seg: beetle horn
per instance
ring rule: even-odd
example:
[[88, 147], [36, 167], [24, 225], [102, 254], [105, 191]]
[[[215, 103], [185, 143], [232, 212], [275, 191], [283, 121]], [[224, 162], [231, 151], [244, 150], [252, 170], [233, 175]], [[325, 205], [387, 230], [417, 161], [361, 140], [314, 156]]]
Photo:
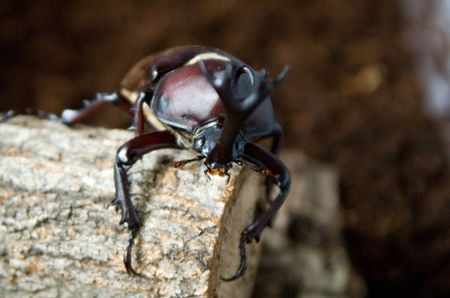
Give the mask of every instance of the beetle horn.
[[230, 63], [226, 65], [225, 69], [221, 71], [217, 71], [213, 74], [208, 70], [204, 60], [200, 60], [199, 65], [202, 72], [211, 84], [218, 94], [223, 103], [226, 113], [225, 124], [216, 146], [213, 149], [207, 159], [207, 163], [213, 163], [224, 166], [233, 161], [233, 147], [239, 131], [248, 117], [273, 91], [285, 78], [288, 72], [288, 67], [285, 67], [275, 79], [271, 82], [266, 82], [267, 73], [264, 69], [260, 71], [252, 71], [248, 72], [252, 80], [252, 88], [250, 92], [243, 96], [239, 96], [234, 89], [238, 79], [241, 74], [250, 69], [246, 66], [240, 66]]
[[202, 72], [214, 88], [222, 100], [224, 105], [227, 110], [233, 108], [233, 102], [224, 99], [230, 97], [230, 91], [232, 87], [232, 79], [237, 71], [237, 67], [231, 63], [227, 64], [224, 70], [222, 71], [215, 72], [214, 75], [210, 73], [205, 64], [204, 60], [200, 60], [199, 63], [200, 68]]
[[278, 87], [286, 78], [289, 72], [290, 68], [290, 66], [286, 65], [282, 70], [272, 82], [273, 89], [279, 88]]

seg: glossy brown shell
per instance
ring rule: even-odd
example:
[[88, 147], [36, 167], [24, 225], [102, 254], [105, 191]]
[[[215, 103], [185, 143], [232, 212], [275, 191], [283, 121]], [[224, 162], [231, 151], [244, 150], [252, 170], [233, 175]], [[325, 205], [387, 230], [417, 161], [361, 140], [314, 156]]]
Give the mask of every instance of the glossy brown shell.
[[[158, 121], [175, 128], [191, 132], [197, 126], [214, 119], [224, 112], [223, 104], [216, 92], [201, 72], [198, 63], [187, 63], [191, 60], [201, 56], [211, 54], [221, 56], [222, 60], [212, 59], [202, 56], [210, 73], [223, 69], [227, 63], [234, 63], [238, 65], [245, 65], [241, 60], [220, 50], [201, 46], [181, 46], [143, 58], [132, 67], [121, 82], [122, 94], [134, 105], [137, 92], [154, 92], [151, 106], [154, 116], [150, 117], [147, 114], [147, 121], [158, 127], [152, 119], [155, 115]], [[274, 113], [270, 97], [263, 101], [247, 119], [242, 130], [247, 140], [254, 140], [266, 136], [272, 132], [275, 124]], [[136, 94], [134, 97], [127, 94]]]
[[[157, 85], [151, 104], [151, 108], [156, 116], [164, 123], [171, 126], [191, 132], [196, 127], [208, 121], [219, 117], [220, 114], [225, 112], [223, 104], [217, 93], [203, 74], [198, 64], [196, 63], [178, 68], [164, 75]], [[206, 61], [209, 70], [213, 72], [223, 70], [227, 61], [213, 60]]]

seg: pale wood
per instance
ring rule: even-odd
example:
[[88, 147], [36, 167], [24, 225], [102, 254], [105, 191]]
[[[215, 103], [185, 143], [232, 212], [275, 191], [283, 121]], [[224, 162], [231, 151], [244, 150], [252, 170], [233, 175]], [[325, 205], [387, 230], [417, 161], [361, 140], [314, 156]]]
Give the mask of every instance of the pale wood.
[[7, 297], [91, 297], [95, 296], [108, 297], [249, 297], [254, 281], [258, 255], [258, 245], [249, 246], [249, 270], [243, 279], [230, 283], [221, 282], [219, 275], [229, 276], [237, 269], [238, 240], [241, 230], [251, 222], [262, 179], [253, 174], [239, 174], [239, 169], [233, 170], [230, 182], [226, 185], [226, 178], [214, 177], [210, 182], [204, 174], [201, 163], [190, 165], [181, 170], [170, 167], [171, 161], [192, 157], [188, 151], [164, 150], [147, 155], [132, 168], [130, 179], [134, 201], [143, 224], [136, 244], [134, 264], [137, 271], [142, 273], [143, 277], [130, 277], [125, 272], [122, 259], [128, 238], [127, 227], [118, 225], [120, 216], [112, 207], [105, 209], [115, 194], [112, 168], [116, 150], [120, 144], [132, 137], [132, 132], [83, 127], [70, 128], [55, 122], [40, 120], [30, 117], [18, 117], [0, 125], [0, 297]]

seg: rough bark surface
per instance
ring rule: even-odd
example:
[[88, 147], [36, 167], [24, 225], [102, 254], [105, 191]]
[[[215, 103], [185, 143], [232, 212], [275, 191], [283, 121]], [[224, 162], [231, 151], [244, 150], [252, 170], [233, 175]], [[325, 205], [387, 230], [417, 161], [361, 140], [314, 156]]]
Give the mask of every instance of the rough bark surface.
[[261, 180], [255, 175], [240, 174], [238, 169], [234, 170], [230, 182], [226, 185], [226, 178], [213, 177], [210, 182], [204, 174], [200, 165], [189, 165], [182, 169], [173, 169], [170, 162], [191, 157], [189, 151], [163, 150], [147, 155], [130, 170], [131, 191], [143, 225], [136, 242], [133, 262], [136, 270], [142, 273], [142, 277], [131, 277], [126, 274], [122, 261], [129, 234], [126, 226], [118, 226], [120, 214], [106, 207], [114, 196], [113, 163], [117, 147], [133, 136], [130, 132], [81, 127], [70, 128], [55, 122], [39, 120], [29, 117], [18, 117], [0, 125], [0, 297], [67, 297], [76, 295], [84, 297], [101, 296], [129, 297], [136, 296], [204, 297], [208, 296], [227, 297], [245, 297], [251, 294], [259, 248], [255, 244], [248, 247], [250, 258], [248, 271], [244, 278], [232, 283], [222, 283], [219, 277], [233, 274], [237, 267], [238, 241], [241, 231], [252, 219]]

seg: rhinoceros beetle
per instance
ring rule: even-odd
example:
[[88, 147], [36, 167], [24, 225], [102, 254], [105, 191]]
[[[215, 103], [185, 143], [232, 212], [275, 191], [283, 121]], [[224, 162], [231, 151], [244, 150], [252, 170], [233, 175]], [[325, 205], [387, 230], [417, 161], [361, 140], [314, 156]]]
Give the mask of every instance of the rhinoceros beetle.
[[[269, 190], [274, 183], [281, 189], [275, 199], [270, 201], [270, 206], [252, 223], [242, 230], [239, 247], [241, 260], [239, 267], [234, 275], [222, 280], [231, 281], [243, 276], [246, 270], [246, 257], [245, 244], [254, 240], [259, 241], [262, 232], [282, 205], [288, 193], [291, 179], [288, 169], [275, 155], [279, 148], [282, 131], [281, 126], [276, 122], [270, 95], [286, 76], [289, 69], [285, 68], [272, 82], [268, 80], [265, 70], [256, 71], [240, 60], [221, 50], [199, 46], [181, 46], [142, 59], [131, 68], [122, 81], [120, 91], [112, 93], [99, 93], [95, 99], [86, 103], [84, 108], [77, 110], [64, 110], [60, 118], [63, 123], [70, 124], [79, 122], [105, 104], [111, 103], [120, 107], [132, 115], [136, 136], [121, 146], [117, 152], [114, 168], [114, 177], [116, 192], [115, 199], [110, 203], [121, 211], [120, 224], [126, 223], [131, 231], [131, 235], [124, 257], [125, 268], [129, 274], [137, 274], [131, 264], [132, 249], [139, 225], [139, 219], [130, 197], [127, 181], [127, 172], [136, 161], [149, 152], [166, 148], [191, 149], [198, 155], [194, 158], [175, 162], [174, 167], [181, 167], [190, 162], [204, 160], [205, 175], [229, 176], [228, 171], [234, 163], [242, 166], [246, 166], [268, 177], [266, 185]], [[272, 144], [269, 152], [253, 142], [268, 137], [272, 138]], [[148, 133], [144, 132], [146, 122], [154, 127], [159, 131]], [[143, 109], [146, 104], [151, 109]]]

